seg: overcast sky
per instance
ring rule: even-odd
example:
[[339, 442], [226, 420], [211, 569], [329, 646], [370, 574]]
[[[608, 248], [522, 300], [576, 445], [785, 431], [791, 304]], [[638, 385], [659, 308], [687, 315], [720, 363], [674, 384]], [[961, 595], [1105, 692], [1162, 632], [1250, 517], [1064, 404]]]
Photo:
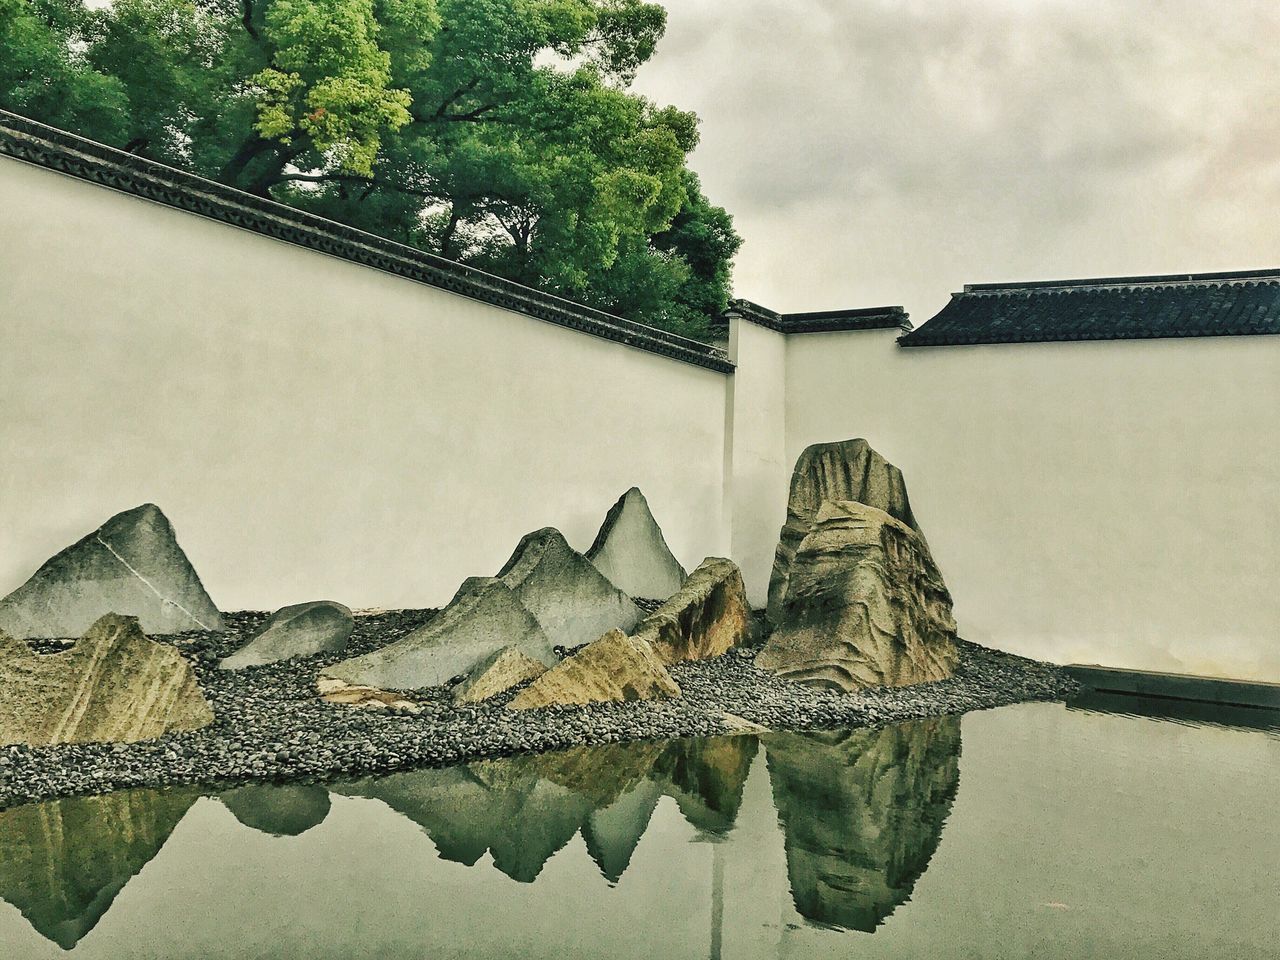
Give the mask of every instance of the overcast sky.
[[735, 271], [736, 294], [783, 311], [904, 303], [917, 324], [929, 318], [963, 283], [1280, 266], [1280, 2], [1257, 0], [668, 0], [668, 33], [635, 85], [648, 96], [698, 112], [703, 140], [692, 160], [710, 197], [731, 212], [745, 241]]

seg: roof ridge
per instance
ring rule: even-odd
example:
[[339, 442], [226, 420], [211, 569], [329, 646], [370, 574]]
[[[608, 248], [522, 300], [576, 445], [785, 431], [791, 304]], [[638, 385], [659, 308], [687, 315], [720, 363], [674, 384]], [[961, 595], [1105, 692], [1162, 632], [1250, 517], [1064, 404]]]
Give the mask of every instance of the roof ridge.
[[1122, 289], [1134, 287], [1202, 286], [1246, 284], [1251, 281], [1280, 283], [1280, 268], [1262, 268], [1253, 270], [1089, 278], [1035, 281], [965, 284], [962, 294], [984, 294], [1089, 289]]

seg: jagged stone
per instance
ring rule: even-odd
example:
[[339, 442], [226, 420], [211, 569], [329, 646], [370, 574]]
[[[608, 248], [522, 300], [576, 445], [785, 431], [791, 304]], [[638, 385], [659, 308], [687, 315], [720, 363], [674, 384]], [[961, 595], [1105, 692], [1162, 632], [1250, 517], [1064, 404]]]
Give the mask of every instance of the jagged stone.
[[617, 588], [582, 555], [573, 550], [560, 532], [552, 528], [544, 528], [524, 536], [498, 576], [533, 615], [554, 644], [571, 647], [592, 641], [613, 627], [629, 632], [641, 618], [640, 611], [627, 595]]
[[193, 630], [222, 630], [222, 618], [178, 543], [168, 520], [156, 505], [146, 504], [112, 517], [103, 526], [45, 562], [27, 582], [0, 601], [0, 628], [15, 636], [27, 638], [78, 637], [103, 615], [110, 612], [137, 617], [143, 630], [151, 634], [170, 634]]
[[523, 683], [536, 678], [546, 672], [547, 668], [544, 664], [527, 656], [514, 646], [507, 646], [489, 656], [476, 665], [466, 680], [454, 690], [455, 703], [476, 703], [493, 697]]
[[513, 698], [508, 708], [520, 710], [559, 705], [655, 699], [680, 696], [680, 689], [652, 647], [645, 641], [629, 637], [620, 630], [614, 629], [549, 670]]
[[363, 685], [353, 685], [332, 677], [320, 677], [317, 682], [317, 688], [321, 700], [326, 703], [370, 710], [386, 710], [397, 713], [416, 715], [422, 713], [422, 708], [415, 702], [406, 698], [402, 694]]
[[796, 681], [847, 692], [874, 686], [901, 686], [950, 677], [958, 654], [954, 643], [955, 623], [951, 613], [951, 597], [923, 539], [913, 529], [874, 507], [849, 501], [824, 503], [794, 556], [786, 597], [781, 605], [779, 624], [755, 660], [756, 666]]
[[[0, 897], [17, 908], [37, 932], [68, 952], [97, 925], [129, 880], [154, 858], [200, 794], [191, 788], [171, 788], [164, 790], [124, 790], [96, 796], [75, 797], [0, 810]], [[5, 952], [16, 959], [19, 953]]]
[[768, 592], [768, 615], [771, 622], [777, 624], [781, 604], [785, 596], [792, 560], [796, 549], [807, 534], [822, 504], [827, 501], [855, 501], [881, 510], [920, 533], [909, 503], [905, 482], [900, 471], [881, 456], [863, 438], [810, 445], [798, 458], [791, 480], [786, 521], [781, 530]]
[[199, 729], [213, 721], [213, 715], [200, 690], [192, 667], [174, 647], [150, 640], [142, 633], [136, 618], [109, 614], [100, 618], [70, 650], [48, 655], [36, 654], [26, 643], [0, 634], [0, 742], [39, 745], [101, 741], [129, 742], [153, 738], [174, 731]]
[[672, 554], [643, 494], [637, 487], [632, 487], [609, 510], [595, 540], [585, 555], [601, 573], [617, 587], [631, 596], [658, 599], [669, 597], [679, 589], [687, 573]]
[[750, 633], [751, 612], [740, 570], [732, 561], [721, 558], [707, 558], [688, 578], [674, 595], [640, 623], [633, 635], [649, 642], [665, 664], [720, 656], [745, 641]]
[[285, 607], [275, 612], [244, 646], [219, 664], [221, 669], [236, 669], [273, 663], [297, 657], [306, 657], [324, 653], [334, 653], [343, 649], [354, 630], [354, 619], [351, 611], [344, 605], [331, 601], [315, 601]]
[[775, 805], [784, 833], [788, 875], [797, 912], [810, 921], [870, 933], [908, 898], [936, 849], [958, 787], [961, 720], [956, 717], [938, 717], [892, 725], [881, 729], [770, 734], [763, 738]]
[[449, 606], [417, 630], [383, 648], [341, 662], [322, 670], [322, 676], [337, 678], [352, 684], [395, 690], [407, 690], [442, 685], [457, 676], [468, 674], [480, 661], [507, 646], [516, 646], [523, 654], [547, 666], [556, 661], [553, 644], [535, 618], [505, 582], [492, 578], [472, 578], [465, 583]]
[[331, 805], [328, 790], [316, 784], [272, 784], [262, 783], [243, 786], [222, 793], [219, 798], [226, 807], [242, 825], [273, 836], [298, 836], [323, 822], [327, 816]]

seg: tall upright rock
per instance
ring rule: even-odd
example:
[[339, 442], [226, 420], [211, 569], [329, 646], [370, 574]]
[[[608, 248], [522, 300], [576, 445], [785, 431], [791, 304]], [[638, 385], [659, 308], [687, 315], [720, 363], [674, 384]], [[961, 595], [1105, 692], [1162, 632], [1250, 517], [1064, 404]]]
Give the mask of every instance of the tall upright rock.
[[77, 797], [24, 805], [0, 811], [0, 897], [18, 909], [36, 931], [65, 950], [70, 950], [101, 921], [124, 886], [157, 854], [198, 796], [198, 792], [184, 787], [163, 790], [123, 790], [97, 796]]
[[572, 549], [559, 531], [553, 528], [544, 528], [524, 536], [498, 576], [534, 616], [553, 643], [569, 648], [593, 641], [610, 629], [631, 630], [642, 616], [639, 608], [586, 558]]
[[638, 487], [631, 487], [609, 510], [595, 540], [585, 555], [614, 585], [631, 596], [664, 600], [679, 590], [687, 574], [671, 552], [643, 494]]
[[924, 541], [915, 530], [877, 508], [850, 501], [827, 501], [817, 513], [810, 530], [793, 555], [786, 595], [779, 607], [779, 623], [755, 661], [757, 667], [803, 683], [848, 692], [875, 686], [902, 686], [950, 677], [958, 657], [950, 595]]
[[171, 732], [194, 730], [212, 723], [213, 713], [201, 692], [191, 666], [174, 647], [149, 640], [140, 629], [136, 618], [109, 614], [100, 618], [70, 650], [50, 655], [37, 654], [24, 642], [0, 634], [0, 743], [24, 743], [35, 746], [99, 741], [128, 742], [149, 739]]
[[764, 740], [775, 805], [783, 831], [789, 881], [796, 909], [806, 920], [870, 933], [907, 900], [936, 850], [959, 782], [960, 720], [956, 717], [939, 717], [897, 724], [882, 729], [768, 734]]
[[422, 626], [390, 645], [322, 669], [321, 675], [354, 684], [393, 690], [407, 690], [440, 685], [472, 671], [480, 662], [510, 645], [532, 659], [548, 666], [556, 661], [552, 642], [533, 615], [504, 582], [491, 578], [472, 578], [465, 582], [450, 605]]
[[770, 622], [778, 624], [781, 604], [786, 593], [792, 561], [797, 547], [807, 534], [822, 504], [830, 500], [859, 502], [883, 511], [919, 533], [919, 528], [912, 513], [901, 471], [887, 461], [862, 438], [838, 442], [815, 444], [805, 449], [797, 461], [792, 475], [786, 520], [781, 530], [768, 595], [768, 614]]
[[151, 634], [170, 634], [194, 630], [222, 630], [223, 620], [178, 542], [168, 519], [155, 504], [146, 504], [112, 517], [98, 529], [45, 562], [27, 582], [0, 601], [0, 629], [23, 638], [78, 637], [103, 614], [114, 613], [137, 617], [143, 630]]

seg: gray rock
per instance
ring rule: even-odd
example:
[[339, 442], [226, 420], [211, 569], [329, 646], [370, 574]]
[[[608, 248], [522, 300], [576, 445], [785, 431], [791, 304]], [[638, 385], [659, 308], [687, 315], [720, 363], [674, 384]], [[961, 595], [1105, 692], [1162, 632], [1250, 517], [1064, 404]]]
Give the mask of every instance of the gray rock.
[[949, 677], [958, 658], [950, 595], [923, 539], [913, 529], [874, 507], [850, 501], [824, 503], [794, 556], [786, 596], [779, 609], [779, 624], [755, 660], [756, 666], [792, 680], [846, 692], [877, 686], [904, 686]]
[[344, 605], [326, 600], [287, 606], [274, 613], [240, 650], [223, 660], [219, 665], [221, 669], [235, 669], [272, 663], [293, 658], [342, 651], [354, 630], [354, 619], [350, 610]]
[[535, 679], [547, 671], [546, 665], [527, 656], [515, 646], [507, 646], [485, 658], [474, 667], [466, 680], [454, 689], [454, 701], [459, 704], [476, 703], [500, 694], [520, 684]]
[[664, 599], [679, 590], [687, 574], [671, 552], [642, 492], [633, 486], [609, 510], [594, 542], [585, 555], [602, 574], [621, 590], [633, 597]]
[[768, 602], [769, 620], [776, 625], [781, 603], [786, 593], [792, 559], [799, 544], [804, 538], [823, 503], [827, 501], [855, 501], [881, 510], [915, 530], [923, 538], [912, 512], [901, 472], [870, 447], [863, 438], [839, 442], [816, 444], [806, 448], [797, 461], [792, 475], [786, 521], [781, 530], [769, 587]]
[[110, 518], [103, 526], [45, 562], [27, 582], [0, 601], [0, 628], [19, 638], [79, 637], [99, 618], [108, 612], [137, 617], [143, 630], [152, 634], [170, 634], [193, 630], [222, 630], [222, 618], [176, 539], [169, 521], [155, 504], [146, 504]]
[[174, 647], [152, 641], [143, 634], [136, 618], [109, 614], [101, 618], [70, 650], [48, 655], [36, 654], [26, 642], [0, 634], [0, 744], [21, 743], [38, 746], [99, 741], [129, 742], [154, 738], [171, 731], [200, 729], [213, 721], [213, 714], [198, 685], [194, 670]]
[[320, 674], [355, 684], [391, 690], [407, 690], [444, 684], [454, 677], [467, 674], [482, 660], [505, 647], [514, 646], [530, 658], [548, 666], [556, 660], [552, 644], [537, 621], [505, 583], [497, 579], [477, 578], [468, 581], [449, 606], [420, 628], [388, 646], [325, 668]]
[[600, 573], [591, 562], [571, 548], [561, 533], [553, 528], [544, 528], [524, 536], [498, 576], [533, 615], [553, 644], [572, 647], [593, 641], [614, 627], [629, 632], [641, 618], [641, 613], [632, 600]]
[[676, 593], [657, 610], [644, 619], [636, 629], [635, 636], [647, 640], [666, 664], [719, 656], [742, 644], [750, 634], [751, 612], [740, 570], [732, 561], [721, 558], [707, 558], [688, 578]]

